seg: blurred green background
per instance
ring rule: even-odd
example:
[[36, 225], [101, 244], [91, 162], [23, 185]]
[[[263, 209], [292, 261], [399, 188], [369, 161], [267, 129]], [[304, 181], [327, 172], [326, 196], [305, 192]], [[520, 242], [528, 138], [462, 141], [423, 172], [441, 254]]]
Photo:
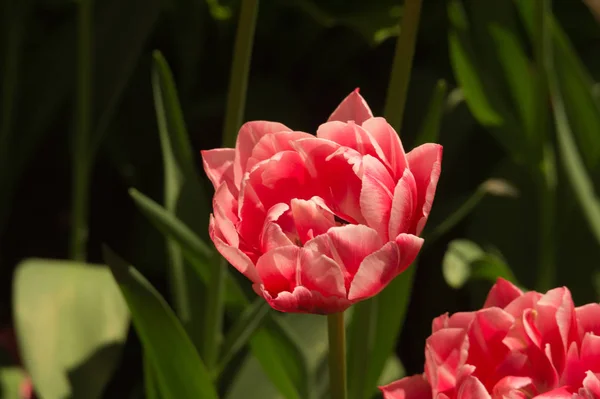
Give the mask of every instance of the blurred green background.
[[[80, 392], [78, 384], [39, 397], [124, 398], [144, 397], [142, 348], [134, 330], [127, 332], [127, 315], [103, 268], [96, 276], [81, 274], [72, 264], [35, 260], [16, 266], [25, 259], [36, 258], [103, 263], [102, 244], [106, 244], [135, 266], [166, 297], [175, 302], [167, 266], [176, 256], [160, 233], [134, 203], [127, 190], [132, 187], [161, 204], [165, 203], [164, 154], [157, 124], [152, 81], [155, 49], [161, 51], [172, 72], [203, 195], [188, 199], [179, 217], [206, 240], [211, 188], [201, 171], [200, 150], [221, 146], [225, 107], [240, 2], [211, 0], [101, 0], [93, 1], [91, 40], [91, 112], [86, 123], [90, 133], [82, 147], [77, 131], [82, 126], [78, 114], [78, 2], [66, 0], [1, 0], [0, 48], [0, 324], [7, 338], [20, 316], [23, 323], [17, 334], [27, 365], [38, 360], [37, 351], [47, 351], [44, 365], [35, 365], [34, 382], [43, 386], [56, 384], [55, 374], [86, 385]], [[516, 280], [523, 288], [545, 290], [558, 285], [568, 285], [577, 304], [600, 300], [600, 207], [596, 193], [600, 190], [600, 66], [600, 28], [593, 9], [580, 0], [554, 0], [549, 39], [556, 57], [551, 75], [564, 103], [568, 128], [560, 130], [561, 115], [550, 108], [557, 100], [539, 75], [533, 0], [424, 0], [401, 138], [408, 152], [429, 131], [429, 139], [445, 146], [441, 177], [401, 335], [396, 338], [396, 352], [403, 365], [389, 376], [422, 372], [424, 339], [430, 334], [431, 319], [442, 313], [479, 308], [494, 278], [499, 275]], [[277, 120], [295, 129], [313, 133], [347, 94], [358, 86], [376, 115], [382, 114], [403, 8], [402, 2], [389, 0], [273, 0], [260, 2], [244, 120]], [[269, 382], [248, 349], [239, 352], [218, 385], [223, 397], [289, 397], [281, 387]], [[83, 178], [89, 225], [85, 255], [69, 250], [73, 233], [73, 180]], [[320, 362], [325, 346], [322, 324], [308, 315], [287, 320], [305, 340], [305, 350], [318, 352], [314, 374], [321, 375]], [[2, 371], [2, 397], [12, 398], [14, 385], [22, 376], [8, 337]], [[112, 326], [83, 343], [66, 331], [89, 322]], [[80, 367], [80, 362], [107, 342], [119, 346], [117, 353], [101, 357], [99, 369]], [[81, 348], [85, 356], [62, 360], [64, 346]], [[191, 297], [202, 303], [203, 289], [190, 275]], [[243, 396], [256, 385], [267, 386], [256, 396]], [[575, 141], [575, 159], [564, 141], [567, 136]], [[236, 318], [225, 319], [226, 330]], [[101, 309], [80, 304], [87, 300]], [[541, 103], [535, 97], [546, 90]]]

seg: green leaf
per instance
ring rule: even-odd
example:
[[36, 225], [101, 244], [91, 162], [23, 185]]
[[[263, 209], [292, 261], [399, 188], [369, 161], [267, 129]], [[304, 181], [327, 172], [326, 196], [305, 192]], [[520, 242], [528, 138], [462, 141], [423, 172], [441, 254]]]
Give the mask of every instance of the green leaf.
[[192, 342], [179, 321], [164, 299], [136, 269], [122, 260], [107, 247], [104, 247], [104, 256], [124, 296], [132, 315], [132, 320], [143, 346], [145, 353], [154, 368], [161, 397], [165, 399], [198, 398], [217, 399], [218, 395], [212, 384], [211, 377], [199, 356]]
[[152, 363], [148, 356], [144, 356], [143, 359], [144, 381], [145, 393], [147, 399], [160, 399], [156, 378], [156, 374]]
[[471, 279], [480, 279], [489, 281], [495, 283], [499, 276], [516, 284], [516, 279], [509, 267], [497, 256], [486, 252], [474, 242], [463, 239], [457, 239], [450, 243], [442, 262], [443, 275], [448, 285], [456, 289], [460, 288]]
[[269, 309], [269, 306], [263, 298], [257, 298], [241, 315], [233, 326], [232, 326], [224, 340], [217, 370], [223, 370], [231, 360], [248, 342], [252, 335], [261, 324]]
[[424, 119], [419, 133], [415, 140], [415, 147], [425, 143], [437, 143], [439, 135], [441, 122], [443, 116], [447, 90], [447, 83], [443, 80], [439, 80], [434, 89], [427, 112]]
[[121, 348], [126, 338], [129, 324], [129, 314], [124, 300], [106, 267], [63, 261], [32, 259], [22, 262], [17, 268], [14, 283], [14, 311], [17, 334], [25, 365], [32, 378], [37, 391], [45, 398], [99, 398], [119, 361]]
[[[163, 159], [164, 177], [164, 199], [165, 207], [170, 213], [188, 221], [197, 234], [206, 229], [209, 211], [203, 187], [198, 180], [193, 158], [193, 151], [188, 136], [176, 89], [170, 69], [160, 52], [155, 51], [153, 55], [154, 60], [152, 74], [152, 82], [159, 135]], [[186, 263], [178, 243], [167, 237], [167, 243], [169, 258], [169, 281], [176, 311], [195, 344], [199, 348], [208, 343], [206, 337], [202, 335], [203, 327], [213, 323], [208, 320], [203, 321], [202, 307], [197, 305], [204, 302], [204, 288], [189, 263]], [[207, 262], [197, 263], [197, 265], [209, 266]], [[189, 211], [193, 203], [194, 211]], [[210, 347], [214, 346], [215, 342], [210, 342]], [[207, 360], [203, 353], [203, 359]]]

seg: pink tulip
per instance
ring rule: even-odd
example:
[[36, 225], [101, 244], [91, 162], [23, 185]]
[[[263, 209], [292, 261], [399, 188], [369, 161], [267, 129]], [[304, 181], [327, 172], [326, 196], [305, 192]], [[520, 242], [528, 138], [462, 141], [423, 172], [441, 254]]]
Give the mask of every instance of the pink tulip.
[[489, 294], [483, 309], [477, 311], [442, 315], [432, 322], [432, 334], [426, 341], [425, 354], [426, 358], [424, 374], [405, 378], [380, 388], [384, 395], [384, 399], [519, 399], [523, 398], [600, 399], [600, 304], [589, 304], [575, 309], [569, 290], [564, 287], [551, 290], [543, 295], [534, 291], [525, 293], [507, 281], [499, 278]]
[[226, 148], [202, 151], [204, 168], [215, 188], [209, 231], [217, 250], [240, 272], [252, 281], [254, 290], [275, 309], [285, 312], [314, 313], [325, 314], [343, 311], [353, 303], [375, 295], [413, 262], [423, 243], [419, 237], [430, 212], [441, 168], [442, 146], [435, 144], [425, 144], [406, 154], [396, 132], [383, 118], [374, 116], [357, 89], [346, 97], [326, 122], [318, 128], [316, 136], [292, 130], [277, 122], [260, 121], [248, 122], [240, 129], [235, 149]]

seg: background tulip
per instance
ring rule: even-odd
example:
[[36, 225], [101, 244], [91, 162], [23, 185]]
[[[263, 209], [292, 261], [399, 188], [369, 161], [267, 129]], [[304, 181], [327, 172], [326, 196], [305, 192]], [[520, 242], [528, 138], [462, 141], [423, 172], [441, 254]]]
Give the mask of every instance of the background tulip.
[[405, 399], [460, 398], [465, 399], [540, 398], [600, 398], [600, 304], [594, 303], [575, 308], [569, 290], [564, 287], [553, 289], [544, 294], [533, 291], [524, 293], [508, 281], [499, 279], [489, 293], [483, 309], [473, 312], [466, 312], [440, 316], [432, 322], [432, 333], [427, 340], [425, 351], [426, 361], [424, 374], [405, 378], [382, 387], [385, 399]]

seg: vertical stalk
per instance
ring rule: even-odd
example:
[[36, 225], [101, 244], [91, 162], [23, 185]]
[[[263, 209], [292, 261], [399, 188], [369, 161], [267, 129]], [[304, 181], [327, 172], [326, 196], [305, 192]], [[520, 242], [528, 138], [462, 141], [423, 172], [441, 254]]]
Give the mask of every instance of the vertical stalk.
[[76, 125], [73, 138], [72, 157], [72, 225], [70, 245], [70, 255], [71, 259], [82, 262], [86, 260], [86, 250], [88, 235], [88, 215], [90, 174], [92, 165], [89, 142], [91, 127], [91, 110], [92, 46], [92, 0], [79, 0], [78, 9], [78, 31], [77, 46], [78, 58], [76, 109]]
[[402, 19], [401, 32], [397, 41], [396, 46], [395, 53], [385, 106], [384, 113], [385, 118], [396, 130], [400, 134], [402, 124], [412, 67], [412, 63], [420, 18], [422, 0], [406, 0], [404, 4], [404, 10]]
[[329, 365], [330, 383], [331, 399], [347, 399], [346, 368], [346, 355], [345, 332], [344, 313], [340, 312], [328, 315], [328, 332], [329, 354]]
[[[255, 30], [259, 4], [258, 0], [242, 0], [235, 42], [228, 94], [223, 135], [223, 147], [234, 147], [237, 136], [237, 132], [242, 123], [244, 115], [249, 74]], [[209, 370], [216, 366], [218, 359], [220, 338], [222, 331], [225, 280], [227, 276], [227, 262], [223, 258], [217, 264], [216, 270], [208, 287], [208, 293], [204, 337], [205, 346], [203, 350], [203, 358]]]
[[537, 188], [539, 216], [539, 243], [538, 254], [539, 264], [536, 288], [540, 291], [544, 292], [554, 286], [556, 278], [556, 254], [555, 250], [556, 212], [556, 173], [555, 166], [556, 162], [554, 150], [551, 138], [548, 132], [548, 83], [547, 74], [552, 62], [552, 40], [549, 23], [549, 13], [551, 9], [550, 0], [534, 0], [534, 35], [533, 33], [537, 91], [536, 116], [533, 134], [541, 138], [538, 142], [542, 143], [541, 158], [534, 175], [537, 181]]

